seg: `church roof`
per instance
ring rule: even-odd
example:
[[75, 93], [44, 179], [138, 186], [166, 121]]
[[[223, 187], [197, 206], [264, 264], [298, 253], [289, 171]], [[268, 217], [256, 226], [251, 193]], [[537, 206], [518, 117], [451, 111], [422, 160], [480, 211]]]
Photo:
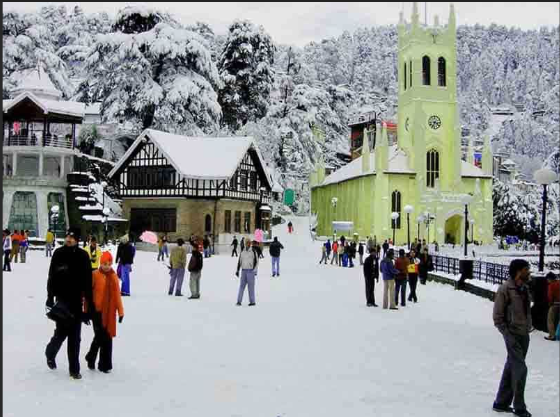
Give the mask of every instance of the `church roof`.
[[[373, 152], [368, 154], [370, 161], [370, 169], [366, 172], [362, 172], [362, 160], [363, 156], [358, 157], [353, 161], [326, 177], [322, 184], [319, 184], [319, 186], [327, 185], [341, 182], [355, 178], [375, 174], [375, 153]], [[398, 148], [397, 145], [389, 146], [388, 169], [384, 172], [388, 173], [401, 174], [408, 174], [415, 175], [415, 172], [409, 168], [406, 154], [403, 150]]]
[[25, 71], [21, 73], [21, 80], [18, 84], [17, 88], [14, 90], [14, 94], [18, 95], [23, 92], [31, 92], [40, 98], [55, 99], [61, 98], [62, 94], [54, 85], [47, 74], [40, 65], [39, 68]]
[[3, 112], [6, 113], [12, 108], [25, 99], [28, 98], [41, 108], [45, 114], [53, 113], [79, 117], [84, 118], [85, 107], [84, 103], [68, 101], [62, 101], [46, 99], [38, 96], [31, 92], [23, 92], [13, 99], [11, 100], [3, 100]]
[[484, 171], [476, 166], [472, 164], [465, 161], [461, 160], [461, 176], [463, 177], [486, 178], [491, 178], [492, 176], [484, 173]]
[[147, 128], [136, 140], [108, 175], [112, 177], [128, 160], [146, 136], [156, 145], [174, 167], [178, 173], [188, 178], [207, 180], [215, 179], [220, 180], [226, 180], [231, 178], [247, 152], [251, 149], [255, 150], [265, 173], [268, 185], [272, 188], [272, 182], [264, 161], [252, 137], [191, 137], [172, 134]]

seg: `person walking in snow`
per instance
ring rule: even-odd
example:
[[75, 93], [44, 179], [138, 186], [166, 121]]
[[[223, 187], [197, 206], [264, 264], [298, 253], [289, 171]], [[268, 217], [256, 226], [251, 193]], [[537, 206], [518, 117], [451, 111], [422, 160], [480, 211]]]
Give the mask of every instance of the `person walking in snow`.
[[191, 295], [189, 299], [200, 299], [200, 288], [201, 272], [203, 268], [203, 257], [199, 250], [198, 245], [193, 246], [191, 257], [188, 266], [188, 270], [190, 273], [190, 287]]
[[366, 240], [366, 250], [368, 254], [372, 252], [371, 251], [375, 249], [375, 245], [373, 240], [369, 235]]
[[549, 272], [546, 277], [548, 281], [547, 296], [548, 296], [549, 308], [547, 319], [547, 326], [549, 335], [544, 338], [551, 341], [556, 340], [556, 331], [558, 324], [560, 320], [560, 282], [557, 278], [553, 272]]
[[419, 266], [420, 261], [417, 257], [414, 249], [411, 249], [408, 257], [409, 261], [408, 274], [408, 280], [410, 287], [410, 294], [407, 301], [413, 301], [415, 304], [418, 301], [416, 292], [418, 280], [418, 276]]
[[293, 225], [291, 221], [289, 221], [288, 226], [288, 232], [291, 234], [293, 231]]
[[242, 253], [245, 248], [245, 239], [243, 236], [240, 243], [240, 249]]
[[[525, 362], [530, 342], [529, 334], [532, 330], [531, 299], [528, 283], [530, 279], [530, 265], [526, 260], [516, 259], [510, 263], [509, 270], [510, 278], [500, 286], [495, 295], [493, 314], [494, 325], [503, 336], [507, 352], [507, 357], [499, 387], [493, 406], [494, 411], [513, 413], [521, 417], [530, 417], [531, 413], [527, 411], [524, 394], [528, 370]], [[513, 409], [510, 407], [513, 401]]]
[[157, 261], [164, 261], [165, 257], [164, 250], [164, 245], [163, 234], [158, 240], [158, 256]]
[[56, 356], [65, 340], [68, 339], [68, 357], [70, 377], [74, 379], [81, 379], [79, 358], [81, 335], [81, 323], [90, 324], [89, 316], [83, 312], [83, 299], [89, 305], [93, 305], [91, 262], [85, 251], [78, 246], [80, 235], [80, 229], [71, 227], [66, 234], [65, 244], [56, 250], [53, 255], [48, 272], [46, 308], [51, 309], [55, 306], [55, 299], [60, 306], [64, 305], [72, 316], [67, 322], [57, 321], [54, 334], [47, 346], [45, 351], [47, 366], [51, 369], [56, 369]]
[[280, 258], [281, 250], [284, 249], [283, 245], [279, 242], [276, 236], [273, 241], [270, 245], [269, 251], [272, 261], [272, 277], [280, 276]]
[[209, 240], [207, 235], [205, 235], [205, 236], [203, 239], [203, 246], [204, 258], [209, 258], [210, 256], [210, 240]]
[[9, 230], [5, 229], [3, 232], [3, 248], [4, 258], [3, 271], [6, 272], [11, 272], [11, 259], [10, 261], [11, 248], [12, 244], [11, 243], [11, 239]]
[[255, 275], [259, 262], [257, 254], [251, 247], [251, 242], [247, 240], [247, 245], [244, 251], [241, 252], [237, 265], [236, 276], [239, 277], [239, 273], [241, 269], [241, 277], [236, 306], [241, 306], [245, 289], [248, 286], [249, 300], [249, 306], [256, 306], [255, 289]]
[[120, 271], [119, 278], [122, 280], [121, 293], [122, 296], [130, 296], [130, 274], [132, 270], [132, 266], [134, 259], [135, 253], [135, 249], [129, 241], [128, 236], [122, 237], [119, 245], [117, 249], [116, 262], [120, 264], [117, 272]]
[[362, 242], [359, 243], [358, 251], [360, 263], [360, 265], [363, 265], [364, 263], [363, 259], [364, 251], [364, 246]]
[[[166, 234], [162, 236], [163, 246], [163, 253], [168, 259], [169, 257], [168, 239], [168, 238]], [[166, 258], [162, 258], [163, 261]]]
[[385, 259], [388, 250], [389, 248], [389, 244], [387, 240], [385, 240], [382, 246], [383, 250], [383, 256]]
[[11, 237], [12, 247], [11, 253], [10, 256], [10, 261], [13, 262], [18, 263], [19, 256], [20, 250], [20, 243], [22, 239], [22, 237], [19, 231], [15, 230]]
[[322, 264], [324, 260], [325, 265], [327, 262], [327, 252], [325, 244], [324, 244], [322, 245], [321, 246], [322, 256], [320, 261], [319, 264]]
[[337, 250], [338, 252], [338, 263], [339, 267], [342, 267], [343, 265], [343, 260], [345, 249], [344, 245], [341, 240], [341, 242], [339, 242]]
[[23, 229], [21, 233], [22, 239], [20, 243], [20, 251], [21, 263], [26, 263], [26, 256], [29, 246], [29, 231], [27, 230], [23, 231]]
[[88, 255], [90, 259], [92, 271], [94, 271], [98, 269], [100, 264], [100, 260], [102, 253], [100, 248], [98, 247], [96, 239], [93, 235], [90, 240], [89, 246], [86, 247], [85, 250]]
[[170, 259], [170, 284], [168, 292], [168, 295], [172, 295], [175, 290], [175, 296], [182, 296], [182, 287], [185, 274], [187, 254], [186, 248], [184, 246], [184, 240], [180, 238], [177, 241], [177, 246], [172, 249]]
[[375, 307], [379, 306], [375, 302], [375, 281], [379, 282], [379, 263], [376, 251], [375, 250], [371, 250], [368, 256], [367, 256], [363, 265], [363, 271], [365, 280], [366, 302], [367, 307]]
[[380, 270], [383, 276], [384, 291], [383, 296], [383, 309], [387, 309], [390, 303], [390, 310], [398, 310], [395, 304], [395, 296], [394, 292], [395, 288], [395, 277], [399, 274], [399, 270], [395, 268], [393, 263], [394, 253], [394, 249], [389, 249], [385, 258], [381, 262], [380, 266]]
[[331, 243], [329, 238], [325, 244], [325, 245], [327, 252], [327, 262], [330, 258], [330, 255], [332, 247], [331, 244]]
[[337, 266], [339, 263], [338, 248], [339, 246], [337, 240], [333, 241], [332, 248], [333, 255], [331, 261], [331, 266], [335, 261]]
[[46, 242], [45, 253], [46, 257], [52, 257], [53, 249], [55, 241], [55, 237], [51, 229], [48, 229], [45, 240]]
[[232, 257], [237, 256], [239, 256], [237, 251], [238, 241], [235, 235], [234, 237], [231, 245], [233, 248], [232, 253]]
[[429, 254], [427, 246], [422, 253], [419, 258], [419, 262], [418, 266], [420, 283], [425, 286], [428, 277], [428, 273], [434, 270], [432, 256]]
[[409, 259], [405, 255], [404, 249], [399, 249], [399, 256], [395, 262], [395, 267], [399, 272], [395, 279], [395, 304], [398, 305], [399, 292], [401, 295], [401, 305], [402, 307], [406, 306], [406, 291], [408, 275], [408, 268], [410, 263]]
[[89, 350], [85, 357], [89, 369], [94, 371], [99, 352], [98, 370], [104, 373], [110, 373], [113, 367], [112, 362], [113, 339], [116, 335], [116, 317], [118, 314], [118, 322], [122, 323], [124, 316], [124, 310], [119, 285], [118, 278], [112, 267], [113, 263], [113, 258], [110, 252], [104, 252], [101, 256], [99, 269], [93, 272], [92, 282], [93, 300], [93, 304], [87, 307], [92, 319], [94, 332], [94, 337]]

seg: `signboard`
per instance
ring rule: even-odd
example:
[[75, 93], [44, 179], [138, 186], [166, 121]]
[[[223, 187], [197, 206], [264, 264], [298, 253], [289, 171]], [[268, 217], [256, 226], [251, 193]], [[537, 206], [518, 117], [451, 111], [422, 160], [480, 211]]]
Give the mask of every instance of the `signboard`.
[[293, 189], [286, 189], [284, 192], [284, 204], [288, 206], [292, 206], [294, 202], [294, 196], [295, 194]]
[[482, 154], [478, 152], [475, 152], [474, 155], [474, 165], [480, 168], [482, 168]]
[[349, 231], [353, 230], [354, 227], [353, 222], [349, 221], [333, 221], [332, 224], [333, 230], [340, 231]]

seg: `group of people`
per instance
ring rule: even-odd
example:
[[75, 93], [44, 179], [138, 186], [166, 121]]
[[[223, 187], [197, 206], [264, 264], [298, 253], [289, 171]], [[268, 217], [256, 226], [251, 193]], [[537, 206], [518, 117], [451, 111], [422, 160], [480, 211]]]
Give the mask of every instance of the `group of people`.
[[[424, 285], [426, 284], [428, 272], [433, 270], [433, 263], [431, 255], [428, 252], [428, 248], [424, 246], [423, 251], [419, 256], [413, 247], [407, 254], [404, 249], [400, 249], [398, 258], [394, 259], [395, 253], [393, 248], [388, 249], [384, 257], [380, 262], [379, 251], [375, 248], [370, 249], [369, 256], [365, 259], [363, 270], [365, 280], [366, 294], [366, 305], [369, 307], [375, 307], [379, 306], [375, 303], [375, 283], [379, 281], [380, 272], [383, 280], [383, 309], [398, 310], [399, 296], [400, 294], [400, 306], [405, 307], [406, 301], [418, 303], [417, 288], [418, 281]], [[406, 293], [408, 284], [410, 287], [410, 293], [407, 298]]]
[[[186, 246], [183, 238], [177, 239], [177, 245], [171, 251], [169, 270], [170, 276], [170, 282], [168, 291], [168, 295], [183, 296], [182, 291], [182, 287], [186, 270], [190, 273], [190, 286], [191, 295], [188, 299], [200, 299], [200, 284], [203, 266], [203, 257], [200, 251], [200, 245], [193, 236]], [[187, 266], [187, 254], [192, 255]]]
[[3, 232], [3, 251], [4, 255], [3, 260], [3, 272], [11, 272], [11, 263], [13, 262], [18, 263], [18, 260], [21, 260], [21, 263], [26, 263], [26, 256], [29, 246], [29, 230], [16, 230], [12, 233], [6, 228]]
[[[91, 238], [86, 249], [79, 248], [80, 230], [76, 228], [70, 228], [66, 234], [65, 244], [54, 251], [48, 273], [46, 306], [48, 310], [56, 309], [66, 312], [64, 319], [57, 319], [54, 334], [47, 346], [45, 351], [47, 366], [53, 370], [57, 368], [56, 357], [63, 343], [67, 339], [70, 378], [81, 379], [80, 366], [81, 323], [89, 325], [93, 322], [94, 337], [89, 350], [85, 357], [89, 369], [94, 370], [99, 354], [98, 370], [108, 374], [112, 369], [112, 357], [113, 339], [116, 335], [116, 322], [123, 323], [124, 311], [121, 295], [125, 295], [119, 285], [119, 278], [113, 267], [113, 257], [110, 252], [101, 252], [95, 239]], [[128, 240], [123, 239], [120, 246], [120, 262], [132, 262], [127, 252]]]

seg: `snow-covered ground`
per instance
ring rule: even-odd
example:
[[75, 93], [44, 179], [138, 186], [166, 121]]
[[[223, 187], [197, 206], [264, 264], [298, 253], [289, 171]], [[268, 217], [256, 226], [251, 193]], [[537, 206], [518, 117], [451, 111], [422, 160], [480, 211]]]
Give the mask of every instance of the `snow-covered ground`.
[[[238, 281], [234, 276], [236, 260], [228, 256], [217, 256], [206, 260], [202, 276], [200, 301], [167, 296], [168, 273], [153, 253], [139, 252], [132, 275], [132, 297], [125, 299], [125, 318], [114, 341], [114, 372], [108, 375], [88, 370], [83, 359], [92, 339], [92, 327], [82, 328], [82, 381], [69, 380], [65, 346], [57, 356], [58, 370], [50, 371], [45, 364], [44, 348], [52, 334], [53, 324], [44, 317], [47, 262], [39, 251], [29, 252], [29, 264], [15, 264], [13, 273], [4, 275], [4, 375], [4, 416], [181, 416], [308, 417], [339, 416], [465, 417], [494, 415], [491, 408], [506, 355], [503, 341], [492, 325], [492, 302], [433, 282], [419, 288], [419, 302], [396, 311], [365, 307], [364, 285], [361, 270], [318, 265], [321, 242], [310, 243], [307, 219], [293, 218], [296, 234], [286, 236], [284, 224], [275, 231], [286, 248], [282, 255], [281, 279], [270, 278], [270, 258], [266, 252], [257, 280], [257, 307], [235, 306]], [[529, 369], [526, 398], [530, 410], [537, 417], [559, 416], [559, 343], [544, 341], [542, 332], [534, 332], [527, 360]], [[376, 302], [381, 303], [382, 286], [376, 286]], [[187, 282], [183, 292], [189, 294]]]

